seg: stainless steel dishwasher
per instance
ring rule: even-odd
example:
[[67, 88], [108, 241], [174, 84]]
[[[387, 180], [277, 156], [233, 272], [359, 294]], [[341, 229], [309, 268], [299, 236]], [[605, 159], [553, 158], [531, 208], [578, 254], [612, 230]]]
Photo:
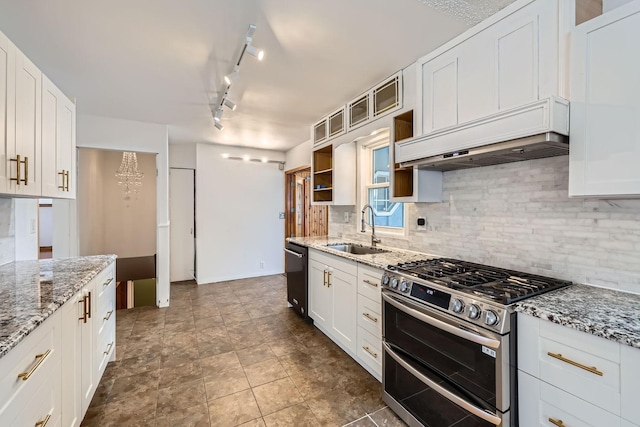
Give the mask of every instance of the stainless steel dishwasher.
[[308, 286], [307, 282], [308, 262], [308, 250], [306, 247], [289, 242], [287, 242], [285, 248], [285, 269], [287, 277], [287, 298], [289, 303], [298, 314], [302, 316], [305, 320], [311, 321], [307, 314], [308, 308]]

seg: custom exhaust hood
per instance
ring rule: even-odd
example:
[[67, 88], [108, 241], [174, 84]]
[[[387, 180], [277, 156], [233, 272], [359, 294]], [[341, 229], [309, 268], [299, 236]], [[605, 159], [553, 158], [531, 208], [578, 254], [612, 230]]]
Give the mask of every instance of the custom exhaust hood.
[[501, 112], [479, 119], [396, 143], [396, 161], [403, 167], [415, 166], [421, 169], [440, 171], [447, 171], [500, 164], [569, 154], [569, 103], [564, 99], [553, 97], [510, 110]]

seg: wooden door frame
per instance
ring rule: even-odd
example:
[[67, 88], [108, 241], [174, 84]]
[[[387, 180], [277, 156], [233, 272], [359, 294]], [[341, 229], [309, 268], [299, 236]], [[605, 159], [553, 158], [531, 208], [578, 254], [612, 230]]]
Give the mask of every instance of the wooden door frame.
[[311, 171], [311, 165], [301, 166], [300, 167], [285, 171], [285, 195], [284, 193], [285, 201], [285, 239], [290, 237], [292, 227], [295, 227], [295, 222], [294, 217], [291, 213], [292, 205], [293, 200], [292, 199], [293, 192], [291, 190], [293, 182], [295, 185], [296, 173], [308, 170]]

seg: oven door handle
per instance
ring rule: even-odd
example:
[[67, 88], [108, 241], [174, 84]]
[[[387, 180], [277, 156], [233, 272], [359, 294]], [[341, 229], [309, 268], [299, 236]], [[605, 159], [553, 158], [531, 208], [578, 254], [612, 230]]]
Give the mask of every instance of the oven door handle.
[[285, 252], [292, 255], [296, 256], [298, 258], [303, 258], [304, 255], [300, 253], [295, 252], [286, 248], [284, 248], [284, 252]]
[[482, 419], [497, 426], [501, 424], [502, 420], [498, 417], [488, 412], [473, 405], [430, 379], [406, 362], [402, 357], [392, 350], [389, 344], [383, 341], [385, 352], [390, 356], [401, 366], [426, 385], [453, 403]]
[[383, 300], [387, 302], [399, 310], [405, 313], [437, 328], [443, 330], [459, 337], [493, 349], [498, 349], [500, 346], [500, 341], [461, 329], [409, 307], [392, 297], [382, 293]]

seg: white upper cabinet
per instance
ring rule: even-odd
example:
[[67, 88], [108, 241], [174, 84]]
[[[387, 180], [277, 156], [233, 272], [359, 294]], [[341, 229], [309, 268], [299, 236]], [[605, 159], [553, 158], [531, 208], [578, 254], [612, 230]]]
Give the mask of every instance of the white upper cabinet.
[[561, 95], [559, 52], [560, 17], [559, 2], [544, 0], [520, 0], [428, 55], [418, 60], [418, 97], [417, 104], [418, 134], [425, 134], [467, 123], [490, 115], [520, 107], [551, 96]]
[[593, 197], [640, 196], [640, 70], [640, 60], [637, 43], [640, 38], [640, 2], [636, 1], [620, 7], [576, 27], [572, 33], [570, 86], [571, 90], [571, 140], [569, 182], [569, 195]]
[[69, 198], [75, 198], [75, 105], [47, 78], [43, 76], [42, 103], [42, 160], [42, 195], [46, 197]]
[[9, 141], [14, 141], [14, 134], [15, 106], [14, 102], [15, 96], [15, 49], [9, 40], [4, 34], [0, 33], [0, 192], [5, 193], [9, 192], [10, 185], [8, 169], [10, 168], [8, 151], [9, 145]]

